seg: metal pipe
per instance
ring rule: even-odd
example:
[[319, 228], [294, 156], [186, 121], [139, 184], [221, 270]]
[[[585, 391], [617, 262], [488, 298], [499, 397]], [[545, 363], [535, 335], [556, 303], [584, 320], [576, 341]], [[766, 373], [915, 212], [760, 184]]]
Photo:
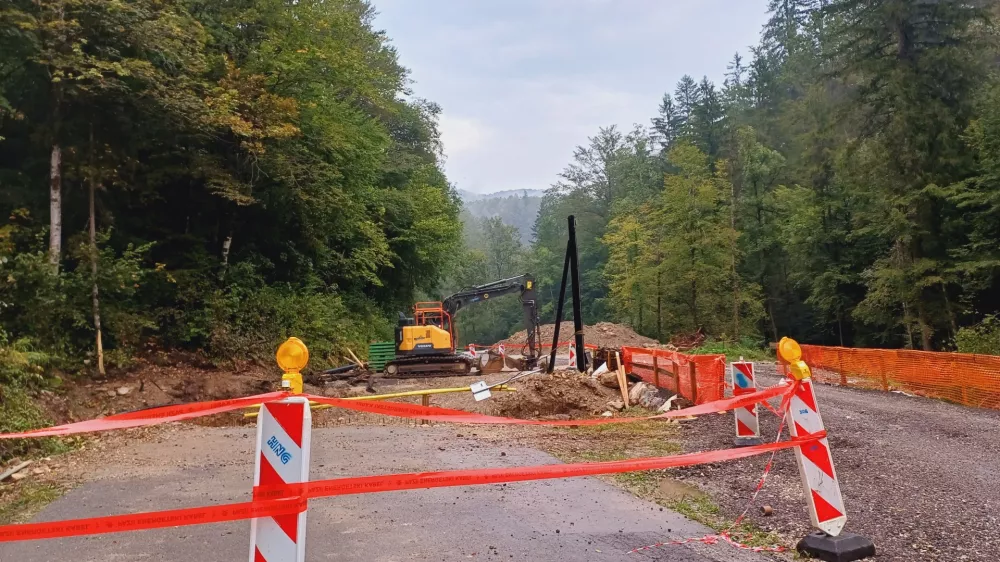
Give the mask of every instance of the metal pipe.
[[568, 241], [564, 262], [564, 266], [557, 304], [553, 338], [549, 361], [546, 371], [549, 375], [554, 371], [555, 360], [559, 341], [560, 328], [563, 316], [563, 308], [570, 264], [570, 245]]
[[575, 340], [577, 352], [577, 370], [582, 373], [587, 369], [581, 306], [580, 283], [576, 234], [576, 225], [575, 216], [571, 215], [568, 217], [569, 237], [569, 249], [571, 253], [570, 268], [572, 286]]

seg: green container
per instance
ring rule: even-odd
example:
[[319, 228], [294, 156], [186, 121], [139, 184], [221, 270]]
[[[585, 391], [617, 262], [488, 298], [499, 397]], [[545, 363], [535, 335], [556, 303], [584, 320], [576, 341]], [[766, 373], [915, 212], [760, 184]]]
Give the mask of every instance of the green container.
[[381, 342], [371, 343], [369, 346], [368, 360], [369, 368], [377, 372], [382, 372], [387, 362], [395, 359], [395, 343], [391, 341], [387, 342]]

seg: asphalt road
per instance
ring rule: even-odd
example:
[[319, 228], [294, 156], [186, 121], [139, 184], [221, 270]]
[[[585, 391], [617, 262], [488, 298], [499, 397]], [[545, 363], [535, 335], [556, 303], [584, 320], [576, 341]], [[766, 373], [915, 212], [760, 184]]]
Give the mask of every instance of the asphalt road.
[[[561, 561], [568, 560], [668, 560], [672, 562], [755, 562], [766, 558], [724, 545], [691, 545], [668, 547], [640, 554], [625, 555], [629, 549], [673, 537], [702, 536], [710, 530], [592, 477], [486, 486], [382, 493], [313, 500], [308, 514], [308, 561], [499, 560]], [[88, 481], [44, 509], [35, 520], [45, 521], [246, 501], [251, 487], [253, 428], [219, 428], [171, 426], [148, 441], [137, 441], [96, 456]], [[313, 436], [313, 479], [384, 473], [557, 463], [556, 459], [535, 449], [484, 444], [470, 435], [474, 428], [446, 426], [428, 428], [363, 426], [315, 429]], [[99, 536], [0, 545], [0, 562], [71, 560], [75, 562], [156, 561], [231, 561], [248, 559], [249, 522], [238, 522]]]

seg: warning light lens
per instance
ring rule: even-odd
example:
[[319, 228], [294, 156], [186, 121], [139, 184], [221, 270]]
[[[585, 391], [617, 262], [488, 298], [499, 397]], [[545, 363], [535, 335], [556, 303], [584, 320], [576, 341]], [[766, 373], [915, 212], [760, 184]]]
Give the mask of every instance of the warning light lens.
[[788, 364], [793, 364], [801, 360], [802, 352], [798, 343], [794, 340], [784, 336], [779, 342], [777, 348], [777, 353], [784, 362]]
[[298, 372], [308, 364], [309, 356], [308, 350], [304, 343], [298, 338], [291, 337], [278, 348], [276, 355], [276, 360], [280, 368], [286, 372]]

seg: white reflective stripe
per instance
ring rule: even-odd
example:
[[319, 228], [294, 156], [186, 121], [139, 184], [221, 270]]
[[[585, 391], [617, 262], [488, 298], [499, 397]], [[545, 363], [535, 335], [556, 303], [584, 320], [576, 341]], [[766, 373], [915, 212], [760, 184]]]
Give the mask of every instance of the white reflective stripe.
[[[308, 405], [308, 400], [302, 397], [292, 397], [283, 400], [278, 403], [298, 403], [303, 404], [301, 421], [302, 425], [302, 444], [301, 448], [294, 444], [280, 425], [272, 416], [265, 405], [258, 419], [257, 448], [255, 462], [254, 485], [260, 485], [261, 462], [266, 462], [271, 465], [282, 479], [287, 483], [308, 482], [311, 445], [311, 411]], [[256, 562], [255, 553], [259, 550], [267, 562], [305, 562], [306, 512], [298, 514], [297, 538], [290, 538], [272, 518], [251, 519], [251, 538], [249, 561]], [[291, 455], [288, 464], [281, 464], [279, 455], [266, 443], [271, 436], [275, 437]]]
[[288, 537], [272, 518], [263, 518], [254, 520], [256, 524], [255, 535], [255, 546], [268, 562], [292, 562], [297, 560], [297, 542]]
[[[302, 449], [290, 438], [282, 426], [274, 418], [265, 406], [265, 414], [262, 421], [264, 430], [262, 436], [261, 450], [264, 458], [268, 461], [285, 483], [301, 482], [303, 457]], [[282, 449], [289, 456], [286, 463], [282, 463], [282, 456], [277, 453]], [[259, 485], [259, 471], [254, 483]], [[273, 438], [275, 443], [274, 447], [268, 444]]]
[[[754, 405], [754, 412], [751, 412], [744, 408], [738, 408], [734, 410], [736, 419], [740, 421], [750, 429], [756, 437], [760, 437], [759, 424], [759, 418], [757, 412], [756, 405]], [[739, 429], [737, 424], [737, 433], [739, 433]]]
[[[804, 454], [802, 447], [796, 447], [794, 451], [809, 510], [811, 525], [832, 536], [838, 536], [847, 522], [846, 512], [839, 484], [837, 480], [828, 439], [825, 438], [819, 441], [834, 478], [832, 478]], [[796, 395], [792, 396], [789, 407], [789, 415], [792, 421], [789, 428], [792, 437], [799, 435], [797, 426], [810, 433], [824, 430], [824, 426], [821, 416]], [[821, 522], [813, 496], [814, 492], [843, 515]], [[803, 381], [804, 386], [803, 391], [811, 394], [812, 402], [816, 403], [814, 388], [810, 381]]]
[[[810, 433], [814, 433], [824, 430], [824, 425], [820, 416], [814, 411], [801, 399], [797, 396], [793, 396], [790, 402], [790, 409], [792, 416], [794, 422]], [[795, 423], [789, 428], [793, 432], [793, 436], [797, 436]]]

